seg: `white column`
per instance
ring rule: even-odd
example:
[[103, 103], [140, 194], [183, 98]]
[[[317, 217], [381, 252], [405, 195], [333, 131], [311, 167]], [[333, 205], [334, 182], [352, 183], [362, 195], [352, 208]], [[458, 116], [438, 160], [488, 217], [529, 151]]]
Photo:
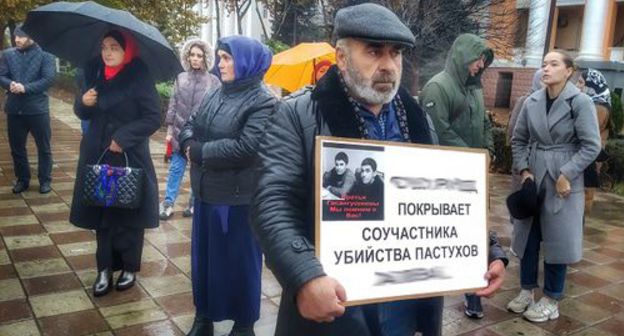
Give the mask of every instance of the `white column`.
[[[210, 42], [212, 33], [212, 24], [209, 20], [207, 23], [202, 23], [200, 30], [200, 39], [207, 42]], [[198, 2], [200, 9], [200, 13], [203, 18], [211, 19], [212, 7], [206, 0], [200, 0]]]
[[525, 56], [526, 62], [526, 66], [531, 67], [540, 67], [542, 63], [544, 49], [546, 41], [547, 27], [548, 23], [550, 0], [532, 0], [530, 6], [528, 28], [526, 40], [526, 52]]
[[223, 9], [223, 13], [227, 16], [225, 29], [226, 33], [225, 32], [224, 36], [228, 36], [237, 35], [237, 28], [236, 24], [237, 18], [235, 13], [234, 12], [230, 13], [227, 12], [227, 10]]
[[612, 0], [593, 0], [589, 1], [586, 1], [583, 22], [581, 38], [581, 45], [578, 59], [587, 60], [605, 60], [604, 53], [604, 36], [608, 31], [609, 15], [608, 11]]
[[216, 27], [219, 22], [217, 20], [217, 15], [216, 6], [211, 2], [210, 4], [211, 8], [212, 18], [209, 24], [211, 25], [211, 36], [209, 42], [211, 42], [213, 48], [216, 47], [216, 43], [218, 39], [217, 32], [220, 27]]
[[[255, 21], [254, 19], [256, 15], [255, 16], [255, 11], [256, 1], [252, 0], [252, 2], [246, 13], [244, 23], [245, 21], [245, 26], [243, 29], [245, 30], [244, 35], [250, 37], [256, 37], [258, 29], [253, 29]], [[254, 28], [258, 28], [260, 27], [256, 27]]]

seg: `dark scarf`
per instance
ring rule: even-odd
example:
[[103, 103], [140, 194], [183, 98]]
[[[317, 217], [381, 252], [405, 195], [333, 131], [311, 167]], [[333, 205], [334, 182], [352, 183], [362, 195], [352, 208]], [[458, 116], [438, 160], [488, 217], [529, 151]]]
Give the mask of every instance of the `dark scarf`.
[[[344, 90], [337, 67], [333, 65], [319, 82], [312, 94], [312, 98], [318, 105], [322, 115], [328, 125], [333, 136], [352, 138], [368, 138], [366, 127], [363, 126], [363, 121], [357, 111], [358, 105]], [[427, 144], [432, 143], [429, 127], [425, 113], [405, 89], [401, 88], [393, 101], [402, 133], [406, 141], [414, 143]]]
[[591, 68], [583, 71], [582, 76], [585, 83], [585, 87], [583, 91], [590, 96], [593, 102], [597, 104], [602, 104], [611, 107], [611, 98], [610, 91], [608, 87], [606, 79], [600, 71]]

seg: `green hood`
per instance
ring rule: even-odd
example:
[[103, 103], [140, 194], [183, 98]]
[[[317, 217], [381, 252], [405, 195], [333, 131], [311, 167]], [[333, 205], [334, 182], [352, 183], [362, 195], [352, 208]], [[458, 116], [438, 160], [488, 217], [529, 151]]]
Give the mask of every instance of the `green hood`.
[[[445, 71], [449, 73], [454, 79], [464, 87], [474, 85], [480, 86], [480, 79], [483, 72], [493, 61], [493, 53], [491, 49], [487, 47], [484, 40], [476, 35], [472, 34], [462, 34], [456, 38], [453, 44], [446, 60]], [[481, 55], [485, 55], [485, 66], [475, 77], [470, 77], [468, 71], [468, 65], [472, 62], [478, 59]]]

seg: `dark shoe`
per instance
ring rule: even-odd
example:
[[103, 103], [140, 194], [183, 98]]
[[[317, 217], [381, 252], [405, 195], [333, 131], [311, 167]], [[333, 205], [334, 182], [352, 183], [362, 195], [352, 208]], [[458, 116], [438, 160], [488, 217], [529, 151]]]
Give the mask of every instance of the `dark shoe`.
[[253, 326], [243, 327], [239, 327], [235, 325], [232, 330], [229, 334], [228, 336], [255, 336]]
[[29, 183], [27, 182], [18, 180], [15, 184], [12, 190], [12, 191], [14, 194], [18, 194], [22, 192], [27, 190], [29, 187]]
[[484, 316], [483, 309], [481, 303], [481, 298], [473, 294], [466, 294], [465, 299], [466, 297], [465, 306], [465, 315], [473, 319], [482, 319]]
[[188, 207], [190, 208], [186, 208], [183, 213], [183, 217], [192, 217], [193, 215], [193, 207]]
[[95, 297], [102, 296], [106, 294], [111, 290], [112, 286], [112, 272], [106, 269], [98, 273], [94, 284], [93, 285], [93, 293]]
[[192, 327], [187, 336], [214, 336], [214, 327], [212, 321], [207, 319], [199, 318], [196, 316], [193, 323]]
[[39, 192], [42, 194], [46, 194], [52, 191], [51, 185], [50, 182], [44, 182], [46, 183], [42, 183], [39, 188]]
[[135, 285], [136, 277], [135, 272], [123, 271], [122, 272], [118, 279], [117, 278], [116, 288], [118, 291], [122, 291], [130, 288]]

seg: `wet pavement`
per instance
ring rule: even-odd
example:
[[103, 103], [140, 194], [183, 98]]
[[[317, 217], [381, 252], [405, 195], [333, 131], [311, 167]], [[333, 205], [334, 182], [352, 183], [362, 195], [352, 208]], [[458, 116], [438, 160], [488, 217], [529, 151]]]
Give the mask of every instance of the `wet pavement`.
[[[190, 251], [191, 221], [181, 215], [189, 193], [188, 178], [184, 183], [173, 218], [162, 222], [160, 228], [147, 231], [142, 266], [136, 286], [124, 292], [113, 291], [104, 297], [94, 298], [90, 289], [95, 277], [95, 237], [92, 232], [74, 227], [68, 222], [80, 137], [80, 126], [69, 105], [52, 98], [53, 152], [54, 162], [52, 192], [45, 195], [38, 194], [35, 168], [29, 191], [16, 195], [11, 193], [13, 170], [7, 138], [5, 113], [0, 119], [0, 216], [0, 335], [184, 335], [191, 327], [194, 311], [192, 300], [190, 274]], [[511, 258], [503, 288], [494, 298], [484, 300], [485, 318], [481, 320], [470, 320], [463, 315], [462, 296], [448, 296], [445, 302], [443, 334], [492, 336], [521, 335], [622, 335], [624, 330], [624, 198], [610, 194], [598, 193], [593, 212], [586, 221], [583, 261], [569, 267], [564, 298], [560, 305], [561, 317], [557, 320], [539, 324], [531, 323], [505, 310], [505, 305], [519, 290], [519, 266], [516, 258]], [[505, 246], [509, 245], [511, 230], [504, 201], [510, 186], [508, 175], [492, 175], [490, 221], [491, 228], [498, 232]], [[281, 287], [266, 267], [263, 274], [261, 319], [254, 326], [258, 336], [273, 335]], [[166, 182], [167, 166], [163, 161], [164, 133], [160, 131], [151, 138], [152, 155], [159, 178], [161, 194]], [[217, 336], [226, 334], [233, 323], [225, 321], [216, 325]], [[36, 153], [32, 139], [29, 139], [29, 154], [32, 168], [36, 166]]]

